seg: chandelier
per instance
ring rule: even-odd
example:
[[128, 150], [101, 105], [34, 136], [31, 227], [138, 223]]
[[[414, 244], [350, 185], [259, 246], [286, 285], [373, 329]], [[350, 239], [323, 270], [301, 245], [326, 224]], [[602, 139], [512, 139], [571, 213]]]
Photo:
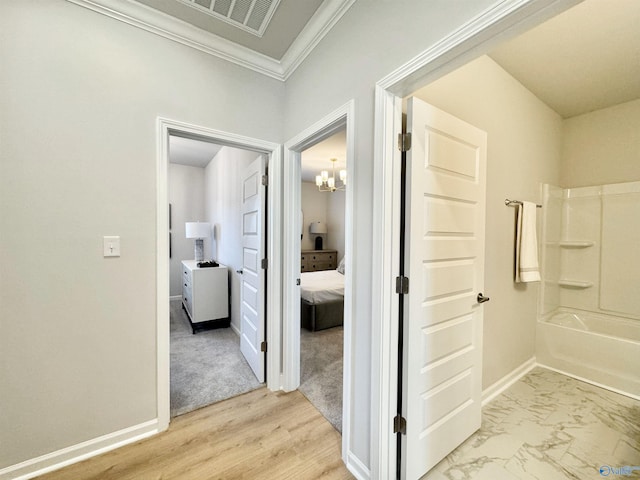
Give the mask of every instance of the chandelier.
[[342, 183], [340, 186], [336, 185], [336, 169], [335, 165], [337, 161], [337, 158], [331, 158], [332, 166], [331, 176], [329, 176], [329, 172], [326, 170], [321, 171], [320, 175], [316, 175], [315, 182], [320, 192], [334, 192], [337, 190], [346, 190], [347, 180], [347, 171], [343, 169], [339, 171], [339, 179]]

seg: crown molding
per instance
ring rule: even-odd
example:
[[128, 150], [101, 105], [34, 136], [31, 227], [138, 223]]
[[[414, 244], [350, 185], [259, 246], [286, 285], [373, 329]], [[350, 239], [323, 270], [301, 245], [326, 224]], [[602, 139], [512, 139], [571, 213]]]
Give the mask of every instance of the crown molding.
[[318, 9], [284, 55], [280, 61], [203, 30], [169, 15], [132, 0], [66, 0], [69, 2], [107, 16], [114, 19], [230, 62], [278, 80], [285, 81], [296, 69], [351, 6], [356, 0], [327, 0]]
[[326, 0], [318, 9], [285, 53], [280, 61], [283, 71], [284, 81], [291, 75], [325, 36], [342, 17], [355, 2], [357, 0]]

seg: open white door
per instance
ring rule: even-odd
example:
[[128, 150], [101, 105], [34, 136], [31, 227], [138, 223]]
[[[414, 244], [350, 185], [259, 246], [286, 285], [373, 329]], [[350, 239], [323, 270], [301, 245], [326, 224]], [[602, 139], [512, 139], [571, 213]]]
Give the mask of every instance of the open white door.
[[262, 346], [265, 340], [265, 271], [262, 267], [262, 261], [265, 257], [265, 245], [264, 236], [266, 189], [262, 184], [262, 178], [265, 173], [266, 160], [261, 155], [244, 170], [242, 180], [242, 243], [243, 257], [241, 281], [241, 351], [251, 367], [259, 382], [265, 382], [265, 350]]
[[404, 479], [417, 480], [480, 427], [481, 419], [482, 326], [483, 317], [479, 294], [483, 291], [486, 151], [486, 133], [416, 98], [409, 98], [407, 114], [407, 129], [411, 134], [411, 146], [407, 153], [405, 274], [409, 279], [409, 292], [404, 298], [403, 398], [402, 411], [406, 420], [406, 435], [402, 436], [402, 475]]

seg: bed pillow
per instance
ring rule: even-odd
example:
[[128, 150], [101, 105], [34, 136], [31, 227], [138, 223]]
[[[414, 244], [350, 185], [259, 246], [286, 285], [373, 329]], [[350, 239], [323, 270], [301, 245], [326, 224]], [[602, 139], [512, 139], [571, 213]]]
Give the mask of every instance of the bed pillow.
[[344, 256], [340, 261], [336, 270], [341, 274], [343, 274], [344, 276], [345, 270], [345, 265]]

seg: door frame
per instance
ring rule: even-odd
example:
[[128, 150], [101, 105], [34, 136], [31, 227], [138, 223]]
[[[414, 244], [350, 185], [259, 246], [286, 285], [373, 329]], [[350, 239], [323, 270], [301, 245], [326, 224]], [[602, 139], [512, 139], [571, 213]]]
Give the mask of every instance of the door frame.
[[157, 117], [156, 185], [157, 191], [156, 206], [156, 281], [157, 389], [157, 404], [158, 430], [163, 431], [168, 428], [170, 420], [170, 347], [169, 322], [170, 315], [168, 209], [169, 135], [178, 133], [184, 136], [205, 137], [218, 144], [252, 151], [268, 155], [268, 175], [269, 191], [266, 208], [269, 212], [266, 228], [267, 257], [272, 268], [268, 268], [266, 274], [267, 287], [266, 292], [267, 305], [264, 311], [267, 317], [266, 340], [269, 346], [267, 353], [266, 383], [268, 388], [275, 391], [281, 389], [280, 374], [280, 335], [281, 301], [281, 269], [277, 267], [281, 263], [282, 243], [281, 226], [282, 218], [280, 214], [282, 201], [282, 166], [281, 145], [275, 143], [166, 118]]
[[396, 463], [397, 453], [393, 422], [397, 410], [396, 393], [399, 386], [397, 373], [399, 296], [395, 292], [395, 278], [399, 275], [400, 230], [401, 154], [397, 147], [397, 137], [402, 131], [402, 117], [403, 99], [417, 90], [489, 51], [504, 41], [517, 36], [577, 4], [583, 0], [504, 0], [489, 8], [442, 40], [398, 68], [376, 83], [375, 90], [374, 130], [374, 181], [373, 212], [373, 258], [378, 260], [372, 264], [372, 366], [370, 479], [396, 478]]
[[[357, 188], [354, 154], [354, 123], [355, 101], [350, 100], [285, 143], [284, 148], [284, 185], [288, 186], [284, 193], [283, 204], [283, 218], [291, 220], [284, 225], [283, 236], [284, 241], [283, 252], [294, 252], [300, 249], [300, 235], [301, 229], [299, 212], [301, 203], [301, 152], [346, 127], [346, 166], [349, 185], [345, 193], [345, 280], [344, 313], [343, 374], [342, 451], [342, 458], [348, 466], [351, 431], [350, 425], [353, 371], [352, 351], [353, 331], [352, 321], [354, 317], [352, 296], [355, 262], [353, 261], [354, 243], [353, 221], [355, 192]], [[300, 288], [295, 281], [300, 278], [300, 255], [283, 255], [283, 329], [282, 333], [283, 345], [283, 390], [290, 391], [297, 389], [300, 383]]]

